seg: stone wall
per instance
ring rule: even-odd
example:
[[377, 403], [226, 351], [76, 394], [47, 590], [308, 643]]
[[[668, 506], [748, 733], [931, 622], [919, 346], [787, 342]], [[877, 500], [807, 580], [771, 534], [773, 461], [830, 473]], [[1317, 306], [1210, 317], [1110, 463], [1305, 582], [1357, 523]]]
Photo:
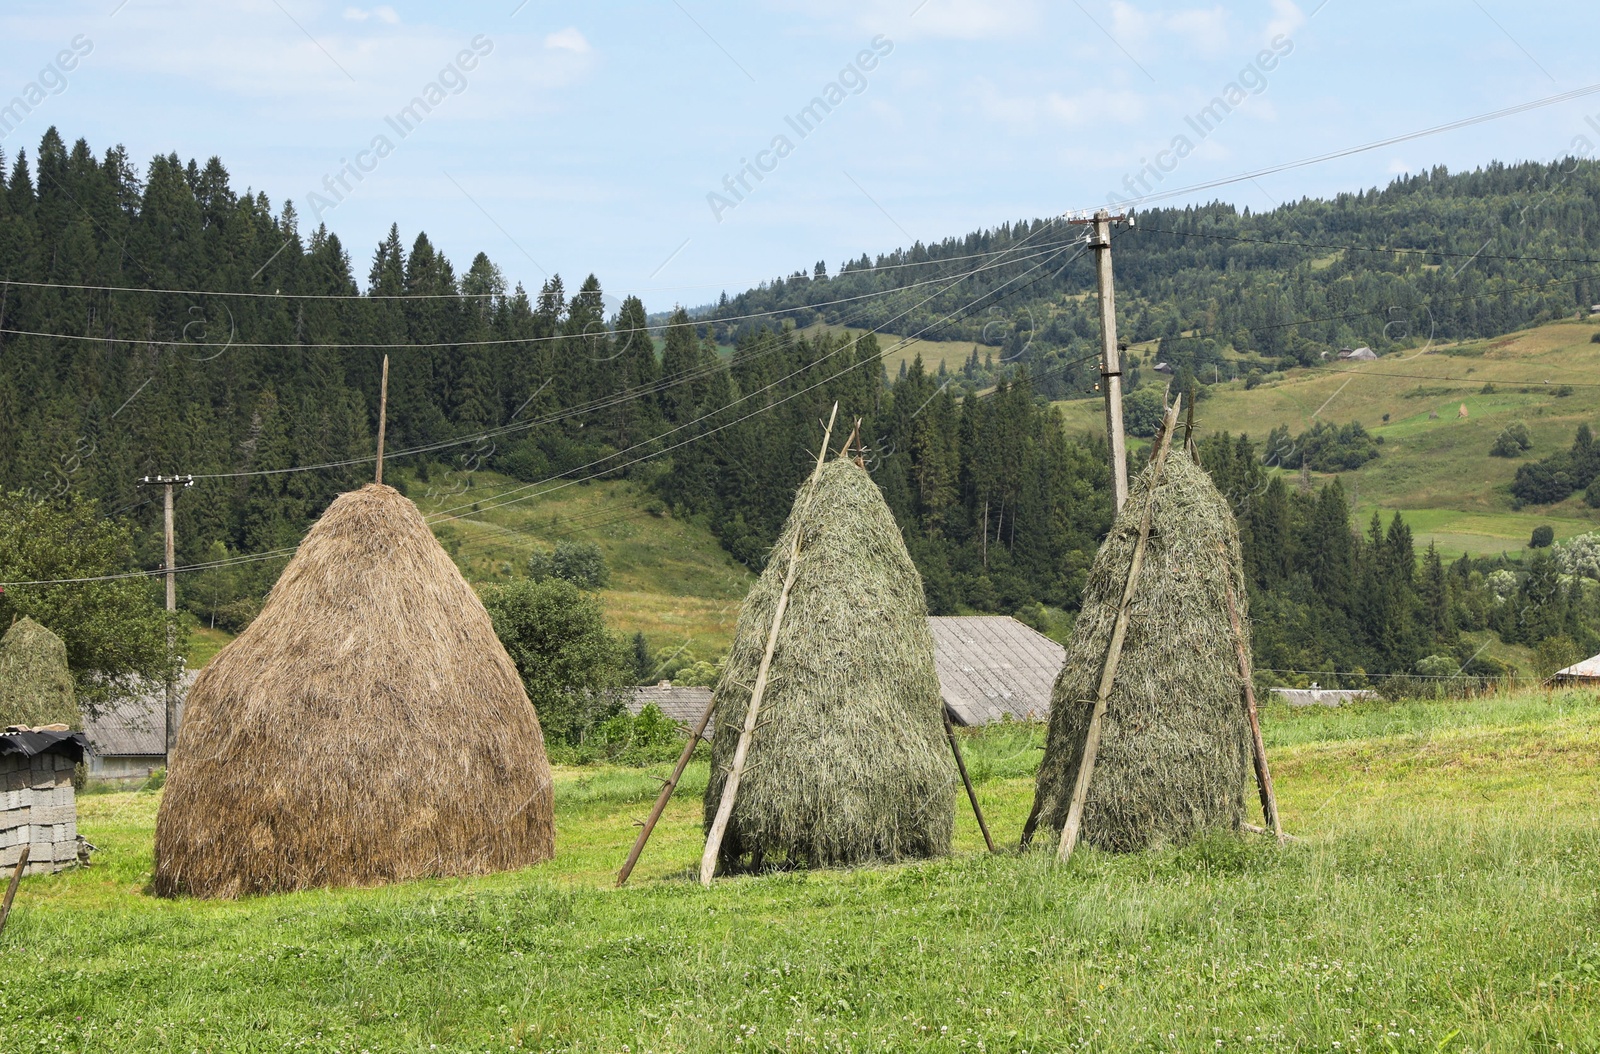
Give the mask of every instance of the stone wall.
[[0, 756], [0, 874], [8, 873], [17, 864], [23, 844], [31, 846], [27, 874], [42, 874], [61, 870], [76, 863], [78, 850], [74, 792], [72, 781], [74, 762], [68, 757], [55, 753], [45, 753], [31, 758], [18, 755]]

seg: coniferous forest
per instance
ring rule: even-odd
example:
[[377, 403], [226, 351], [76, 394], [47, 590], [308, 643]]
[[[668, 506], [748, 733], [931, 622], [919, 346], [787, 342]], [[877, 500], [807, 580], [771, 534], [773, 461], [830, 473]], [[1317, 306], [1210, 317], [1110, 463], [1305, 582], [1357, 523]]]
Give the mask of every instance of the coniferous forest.
[[[0, 160], [0, 476], [13, 524], [30, 509], [72, 505], [81, 523], [111, 530], [94, 567], [71, 566], [37, 548], [0, 550], [0, 579], [16, 581], [159, 567], [161, 501], [143, 475], [195, 475], [178, 506], [178, 565], [205, 567], [182, 577], [181, 604], [234, 630], [247, 623], [290, 549], [335, 495], [371, 478], [382, 356], [390, 355], [387, 454], [400, 467], [469, 463], [525, 481], [628, 477], [653, 491], [677, 516], [703, 522], [738, 561], [759, 568], [784, 519], [832, 403], [848, 423], [860, 418], [863, 451], [923, 574], [932, 612], [1011, 612], [1045, 626], [1048, 607], [1071, 612], [1110, 516], [1103, 440], [1067, 434], [1047, 400], [1091, 387], [1098, 330], [1076, 226], [1025, 222], [848, 265], [831, 279], [825, 262], [703, 309], [650, 312], [633, 296], [608, 309], [598, 278], [513, 288], [483, 253], [459, 271], [421, 234], [350, 248], [328, 229], [302, 230], [292, 206], [234, 186], [224, 163], [159, 156], [142, 167], [119, 147], [98, 154], [49, 131], [35, 153]], [[1118, 276], [1128, 339], [1161, 341], [1161, 353], [1198, 392], [1226, 349], [1314, 365], [1335, 346], [1490, 334], [1568, 314], [1600, 293], [1593, 277], [1557, 261], [1600, 250], [1595, 200], [1600, 166], [1575, 162], [1410, 176], [1384, 189], [1252, 214], [1227, 206], [1146, 212], [1119, 245]], [[1240, 514], [1263, 671], [1413, 673], [1460, 659], [1459, 669], [1494, 672], [1462, 644], [1462, 632], [1494, 628], [1507, 641], [1594, 649], [1594, 605], [1546, 553], [1507, 592], [1494, 564], [1416, 553], [1404, 522], [1353, 525], [1341, 486], [1299, 487], [1249, 438], [1212, 437], [1201, 454]], [[946, 376], [913, 363], [891, 379], [881, 355], [891, 337], [796, 332], [817, 320], [902, 334], [994, 341], [1005, 353]], [[0, 597], [0, 622], [47, 600], [23, 587]], [[1336, 251], [1329, 244], [1428, 245], [1444, 254]], [[1332, 436], [1328, 448], [1343, 459], [1360, 437]]]

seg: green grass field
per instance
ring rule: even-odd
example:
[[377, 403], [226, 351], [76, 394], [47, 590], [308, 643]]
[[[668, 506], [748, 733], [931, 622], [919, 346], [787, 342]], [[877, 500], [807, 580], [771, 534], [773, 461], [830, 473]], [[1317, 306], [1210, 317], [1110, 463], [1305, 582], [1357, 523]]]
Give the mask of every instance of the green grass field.
[[[960, 818], [955, 856], [933, 863], [720, 880], [710, 892], [693, 883], [705, 766], [694, 766], [628, 889], [609, 889], [662, 770], [564, 769], [557, 771], [558, 858], [511, 875], [210, 903], [157, 901], [146, 895], [157, 792], [81, 797], [80, 827], [100, 849], [93, 869], [25, 880], [0, 947], [0, 1049], [23, 1051], [649, 1051], [820, 1050], [1041, 1051], [1593, 1051], [1600, 1047], [1600, 843], [1595, 814], [1600, 718], [1593, 695], [1529, 693], [1471, 701], [1367, 704], [1341, 711], [1267, 709], [1264, 723], [1286, 823], [1301, 840], [1281, 849], [1260, 838], [1219, 836], [1186, 847], [1120, 857], [1083, 850], [1063, 869], [1046, 853], [985, 855], [970, 815]], [[971, 766], [996, 836], [1013, 844], [1029, 804], [1040, 739], [1037, 728], [1004, 725], [965, 739]]]
[[[1422, 547], [1433, 539], [1446, 553], [1485, 555], [1521, 551], [1535, 525], [1550, 524], [1559, 539], [1600, 527], [1600, 511], [1587, 508], [1580, 495], [1553, 506], [1512, 511], [1508, 487], [1519, 464], [1569, 447], [1578, 423], [1600, 424], [1600, 346], [1589, 339], [1600, 330], [1593, 322], [1556, 322], [1496, 339], [1396, 352], [1370, 363], [1297, 370], [1248, 392], [1240, 380], [1215, 386], [1196, 409], [1196, 428], [1204, 434], [1220, 430], [1264, 440], [1271, 428], [1285, 424], [1296, 435], [1318, 420], [1341, 424], [1355, 419], [1385, 440], [1380, 458], [1341, 476], [1363, 524], [1374, 509], [1405, 512]], [[1520, 460], [1489, 457], [1488, 451], [1499, 431], [1515, 419], [1527, 423], [1534, 448]], [[1071, 432], [1103, 430], [1100, 401], [1081, 399], [1059, 403]], [[1569, 395], [1555, 394], [1562, 383], [1573, 386]], [[1468, 417], [1457, 417], [1465, 404]]]
[[[986, 355], [1000, 356], [1001, 350], [998, 346], [966, 341], [944, 341], [928, 340], [917, 337], [903, 337], [881, 332], [877, 337], [885, 367], [891, 380], [897, 377], [902, 363], [909, 367], [916, 357], [921, 357], [925, 371], [930, 374], [937, 373], [942, 363], [949, 372], [962, 368], [976, 347], [981, 361]], [[834, 326], [817, 323], [800, 331], [808, 336], [824, 330], [836, 333], [843, 332], [858, 335], [867, 331], [855, 328]]]

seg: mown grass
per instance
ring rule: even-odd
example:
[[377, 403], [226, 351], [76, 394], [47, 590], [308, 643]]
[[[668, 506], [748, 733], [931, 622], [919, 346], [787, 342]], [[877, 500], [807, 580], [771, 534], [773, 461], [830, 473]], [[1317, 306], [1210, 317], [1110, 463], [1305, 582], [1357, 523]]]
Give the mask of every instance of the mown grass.
[[[1047, 853], [985, 855], [970, 816], [961, 818], [955, 855], [939, 863], [729, 879], [706, 892], [693, 883], [703, 766], [692, 769], [628, 890], [608, 888], [664, 769], [562, 769], [557, 776], [558, 859], [509, 875], [216, 903], [160, 902], [145, 895], [157, 794], [102, 795], [81, 802], [81, 827], [102, 849], [92, 870], [25, 881], [0, 949], [0, 1047], [9, 1050], [313, 1051], [1058, 1050], [1586, 1051], [1600, 1049], [1600, 842], [1594, 814], [1600, 722], [1592, 696], [1527, 693], [1462, 702], [1367, 704], [1344, 711], [1268, 709], [1263, 718], [1287, 825], [1301, 839], [1281, 849], [1264, 839], [1223, 837], [1126, 858], [1083, 850], [1063, 869]], [[1041, 735], [1035, 726], [999, 726], [964, 741], [995, 834], [1012, 845], [1028, 808]]]
[[[1213, 386], [1195, 409], [1199, 432], [1249, 433], [1259, 444], [1275, 426], [1284, 425], [1297, 435], [1319, 420], [1339, 424], [1357, 420], [1384, 440], [1381, 457], [1341, 477], [1363, 525], [1373, 511], [1403, 511], [1409, 519], [1427, 510], [1438, 514], [1415, 529], [1419, 547], [1434, 541], [1447, 553], [1516, 554], [1526, 546], [1533, 525], [1550, 524], [1559, 538], [1600, 527], [1600, 512], [1587, 508], [1580, 495], [1548, 507], [1514, 511], [1508, 487], [1519, 465], [1570, 446], [1578, 423], [1600, 423], [1600, 388], [1582, 387], [1600, 366], [1600, 344], [1590, 343], [1597, 327], [1592, 323], [1563, 320], [1490, 340], [1453, 344], [1435, 343], [1357, 366], [1345, 363], [1295, 371], [1248, 391], [1241, 380]], [[1518, 419], [1527, 424], [1534, 446], [1522, 459], [1495, 458], [1487, 454], [1501, 428]], [[1058, 403], [1070, 431], [1102, 431], [1100, 401], [1089, 397]], [[1467, 406], [1467, 419], [1457, 419], [1461, 405]], [[1558, 396], [1564, 382], [1574, 386]]]

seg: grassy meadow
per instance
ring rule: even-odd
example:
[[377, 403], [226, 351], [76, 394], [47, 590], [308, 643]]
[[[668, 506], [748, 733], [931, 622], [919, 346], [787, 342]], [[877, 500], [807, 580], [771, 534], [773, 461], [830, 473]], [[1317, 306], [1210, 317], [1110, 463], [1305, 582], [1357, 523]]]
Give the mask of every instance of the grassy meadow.
[[702, 657], [722, 654], [729, 647], [739, 606], [754, 577], [731, 559], [707, 529], [674, 518], [657, 499], [633, 482], [621, 480], [533, 487], [492, 472], [444, 472], [435, 468], [428, 483], [407, 477], [407, 492], [427, 517], [449, 511], [460, 518], [434, 521], [432, 530], [472, 582], [489, 582], [524, 576], [529, 555], [563, 540], [591, 541], [600, 547], [610, 569], [610, 585], [600, 593], [609, 624], [620, 633], [644, 632], [653, 648], [687, 643]]
[[[1558, 539], [1600, 528], [1600, 512], [1586, 507], [1580, 494], [1553, 506], [1513, 511], [1508, 488], [1518, 465], [1570, 447], [1578, 423], [1600, 424], [1600, 345], [1590, 341], [1600, 328], [1592, 322], [1561, 321], [1489, 340], [1444, 344], [1393, 353], [1373, 362], [1293, 370], [1250, 391], [1239, 380], [1212, 387], [1195, 412], [1197, 431], [1247, 433], [1260, 443], [1275, 426], [1286, 425], [1297, 435], [1319, 420], [1340, 424], [1355, 420], [1385, 441], [1380, 458], [1341, 476], [1362, 524], [1374, 510], [1404, 513], [1422, 547], [1433, 539], [1445, 553], [1485, 555], [1520, 552], [1535, 525], [1549, 524]], [[1517, 419], [1527, 424], [1534, 446], [1521, 460], [1490, 457], [1488, 451], [1500, 430]], [[1095, 398], [1058, 403], [1072, 432], [1103, 429], [1101, 403]]]
[[[558, 858], [540, 867], [492, 877], [258, 898], [234, 903], [164, 902], [146, 895], [158, 790], [80, 798], [80, 828], [100, 849], [90, 870], [26, 879], [0, 949], [0, 1049], [23, 1051], [418, 1051], [1055, 1050], [1590, 1051], [1600, 1049], [1600, 837], [1595, 820], [1600, 719], [1592, 693], [1532, 693], [1467, 701], [1364, 704], [1343, 710], [1267, 708], [1263, 720], [1287, 826], [1300, 840], [1281, 848], [1260, 837], [1217, 836], [1188, 846], [1123, 857], [1083, 850], [1063, 869], [1048, 852], [985, 854], [970, 815], [960, 817], [954, 856], [933, 863], [724, 879], [708, 892], [694, 884], [704, 763], [694, 765], [627, 890], [610, 884], [665, 769], [564, 768], [557, 771]], [[996, 838], [1013, 845], [1028, 808], [1042, 738], [1036, 726], [995, 726], [964, 742]]]

